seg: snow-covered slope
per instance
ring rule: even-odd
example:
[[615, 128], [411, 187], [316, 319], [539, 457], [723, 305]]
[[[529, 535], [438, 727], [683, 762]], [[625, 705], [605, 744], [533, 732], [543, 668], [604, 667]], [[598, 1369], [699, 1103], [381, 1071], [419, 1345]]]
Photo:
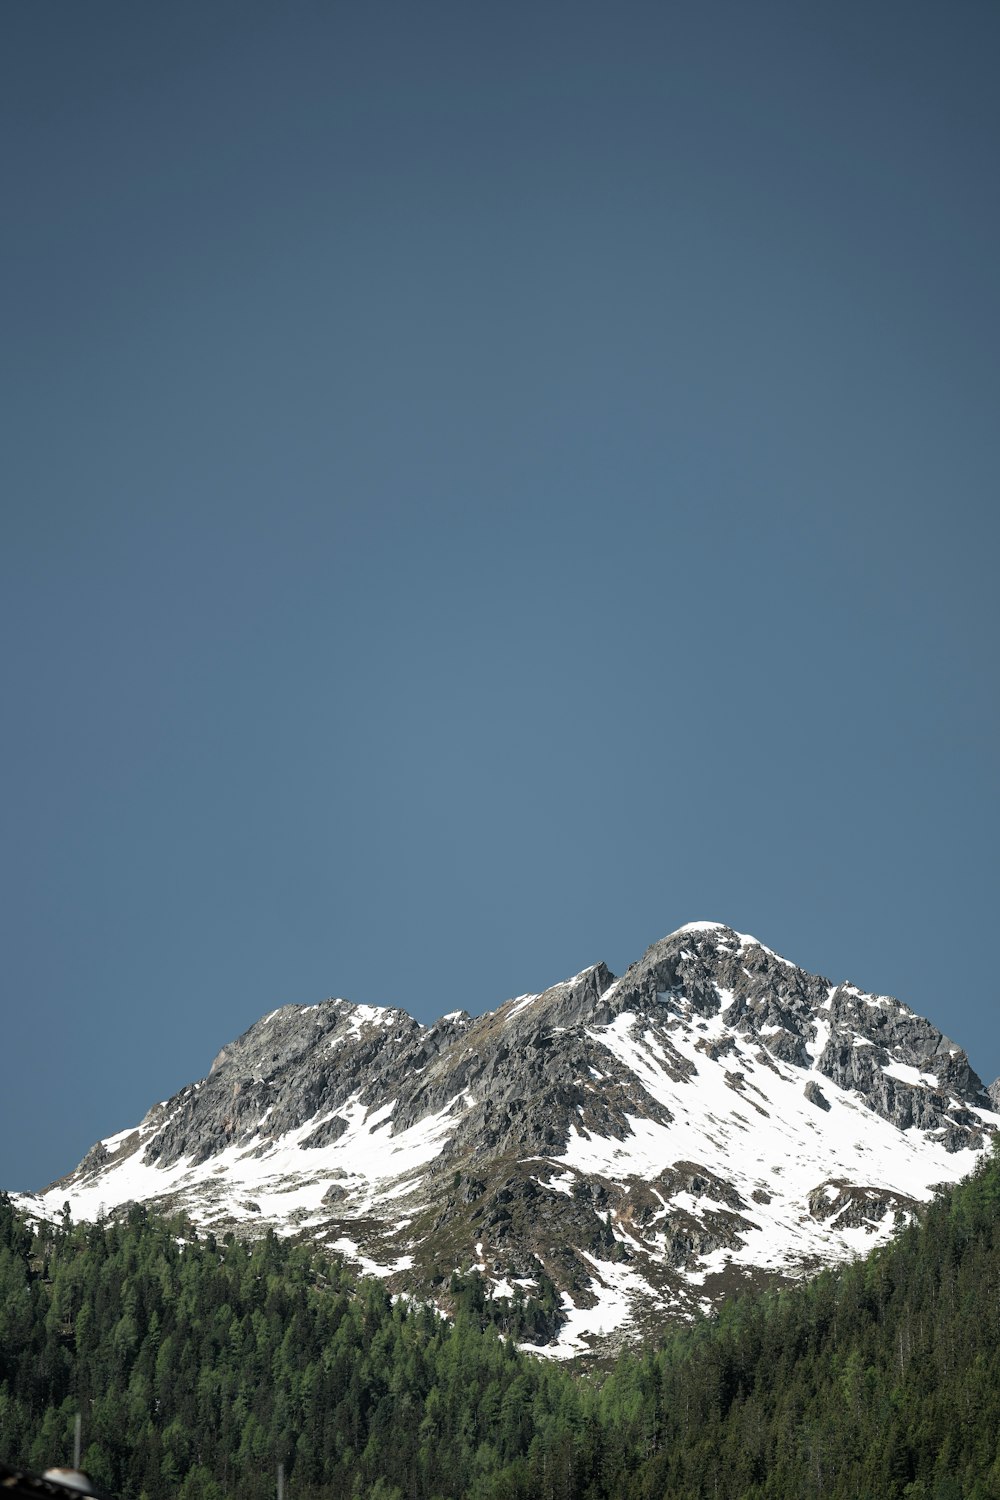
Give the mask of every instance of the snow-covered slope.
[[543, 1271], [559, 1287], [565, 1318], [552, 1354], [575, 1354], [711, 1302], [741, 1279], [792, 1275], [870, 1249], [942, 1184], [968, 1172], [1000, 1118], [961, 1049], [897, 1001], [808, 974], [748, 936], [716, 923], [691, 923], [656, 944], [618, 980], [599, 964], [540, 994], [521, 996], [473, 1020], [460, 1011], [424, 1028], [403, 1011], [334, 1001], [276, 1010], [222, 1051], [207, 1078], [150, 1110], [140, 1125], [99, 1142], [71, 1175], [22, 1203], [34, 1213], [56, 1215], [68, 1199], [75, 1217], [93, 1218], [133, 1200], [187, 1212], [200, 1224], [257, 1234], [269, 1226], [318, 1238], [401, 1289], [431, 1295], [453, 1269], [475, 1265], [501, 1294], [534, 1287]]

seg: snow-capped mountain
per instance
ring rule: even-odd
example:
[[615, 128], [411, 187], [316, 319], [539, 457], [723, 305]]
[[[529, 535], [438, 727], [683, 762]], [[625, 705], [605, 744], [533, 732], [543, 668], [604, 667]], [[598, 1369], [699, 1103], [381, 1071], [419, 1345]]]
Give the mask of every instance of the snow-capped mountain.
[[788, 1276], [871, 1249], [940, 1185], [968, 1173], [1000, 1122], [996, 1089], [988, 1095], [962, 1050], [897, 1000], [808, 974], [751, 938], [719, 923], [691, 923], [658, 942], [618, 980], [601, 963], [541, 993], [524, 995], [474, 1019], [462, 1010], [424, 1027], [402, 1010], [351, 1004], [341, 999], [275, 1010], [220, 1053], [206, 1078], [152, 1108], [140, 1124], [97, 1143], [73, 1173], [21, 1203], [30, 1211], [55, 1217], [68, 1199], [75, 1218], [93, 1218], [131, 1201], [188, 1213], [199, 1225], [257, 1235], [269, 1227], [322, 1240], [397, 1289], [432, 1296], [454, 1269], [476, 1266], [500, 1296], [535, 1287], [542, 1272], [558, 1287], [564, 1319], [551, 1353], [576, 1354], [714, 1301], [740, 1279]]

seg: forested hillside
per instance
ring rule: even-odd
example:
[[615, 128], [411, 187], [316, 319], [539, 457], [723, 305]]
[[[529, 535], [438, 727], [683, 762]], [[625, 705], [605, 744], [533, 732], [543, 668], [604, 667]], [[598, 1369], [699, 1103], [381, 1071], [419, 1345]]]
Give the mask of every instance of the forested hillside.
[[623, 1356], [610, 1374], [579, 1374], [520, 1352], [502, 1330], [546, 1313], [489, 1304], [473, 1278], [456, 1288], [457, 1317], [446, 1323], [431, 1309], [392, 1303], [377, 1281], [354, 1285], [317, 1250], [269, 1238], [253, 1246], [196, 1235], [184, 1222], [151, 1221], [137, 1208], [120, 1224], [29, 1228], [0, 1200], [0, 1457], [39, 1468], [69, 1456], [76, 1410], [84, 1413], [84, 1466], [109, 1490], [124, 1497], [257, 1500], [273, 1493], [276, 1464], [284, 1463], [288, 1500], [340, 1500], [340, 1496], [441, 1500], [571, 1500], [780, 1500], [809, 1496], [877, 1500], [1000, 1500], [1000, 1161], [995, 1159], [929, 1208], [925, 1220], [871, 1258], [780, 1294], [735, 1300], [716, 1319], [678, 1330], [659, 1351]]

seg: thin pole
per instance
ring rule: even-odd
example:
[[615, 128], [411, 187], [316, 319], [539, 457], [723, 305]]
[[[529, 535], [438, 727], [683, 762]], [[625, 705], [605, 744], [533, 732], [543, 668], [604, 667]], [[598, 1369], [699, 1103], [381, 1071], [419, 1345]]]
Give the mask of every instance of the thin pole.
[[284, 1500], [284, 1467], [283, 1463], [279, 1463], [277, 1467], [277, 1500]]
[[79, 1471], [81, 1460], [81, 1452], [82, 1418], [81, 1413], [77, 1412], [75, 1419], [74, 1444], [73, 1453], [73, 1468]]

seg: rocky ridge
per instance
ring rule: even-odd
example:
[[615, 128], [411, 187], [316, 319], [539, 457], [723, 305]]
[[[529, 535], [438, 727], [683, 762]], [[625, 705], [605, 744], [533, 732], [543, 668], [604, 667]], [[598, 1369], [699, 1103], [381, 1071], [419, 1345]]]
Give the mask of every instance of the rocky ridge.
[[299, 1233], [321, 1240], [402, 1290], [435, 1297], [454, 1268], [477, 1267], [499, 1296], [516, 1297], [547, 1282], [559, 1291], [562, 1326], [550, 1353], [579, 1354], [715, 1300], [741, 1279], [787, 1277], [867, 1249], [912, 1213], [937, 1185], [965, 1174], [1000, 1123], [998, 1085], [986, 1091], [961, 1048], [898, 1001], [807, 973], [748, 936], [717, 923], [692, 923], [656, 943], [618, 979], [601, 963], [539, 994], [521, 996], [475, 1018], [458, 1011], [424, 1027], [402, 1010], [332, 1001], [275, 1010], [222, 1050], [206, 1078], [152, 1109], [138, 1126], [97, 1143], [73, 1173], [23, 1202], [30, 1211], [52, 1215], [68, 1200], [75, 1217], [94, 1217], [133, 1200], [188, 1212], [197, 1223], [241, 1233]]

